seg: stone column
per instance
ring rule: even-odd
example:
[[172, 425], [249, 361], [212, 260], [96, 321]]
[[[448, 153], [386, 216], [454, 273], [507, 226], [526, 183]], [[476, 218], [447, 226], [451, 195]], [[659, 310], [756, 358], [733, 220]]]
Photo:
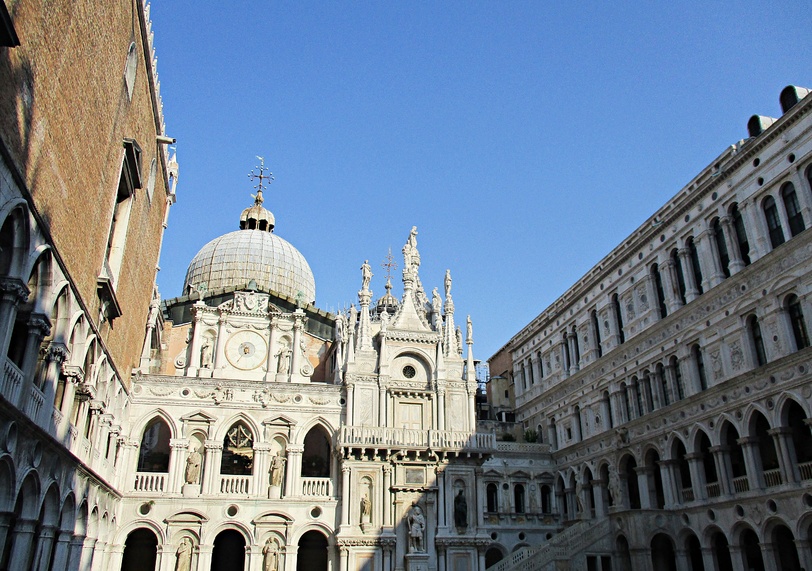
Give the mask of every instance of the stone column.
[[302, 332], [305, 315], [301, 308], [297, 308], [293, 315], [294, 319], [294, 330], [291, 350], [292, 350], [290, 377], [289, 383], [295, 380], [303, 380], [301, 373], [302, 359], [305, 357], [301, 354]]
[[219, 494], [219, 483], [221, 459], [223, 446], [223, 442], [212, 440], [206, 440], [204, 444], [205, 450], [203, 462], [203, 477], [202, 494]]
[[80, 567], [81, 558], [83, 551], [85, 536], [81, 535], [73, 535], [70, 544], [68, 558], [68, 564], [66, 569], [71, 570], [83, 571]]
[[[39, 358], [39, 348], [44, 338], [50, 331], [50, 322], [45, 314], [31, 314], [27, 322], [28, 328], [22, 363], [20, 369], [22, 373], [23, 383], [18, 402], [18, 408], [25, 411], [29, 411], [27, 404], [32, 397], [32, 388], [36, 387], [35, 371], [37, 362]], [[36, 423], [39, 419], [35, 417], [31, 419]], [[32, 410], [30, 412], [38, 412]]]
[[347, 424], [350, 426], [354, 426], [354, 384], [345, 378], [346, 398], [346, 410]]
[[383, 465], [383, 495], [382, 493], [383, 502], [382, 506], [383, 512], [383, 525], [386, 529], [392, 525], [392, 500], [393, 500], [390, 489], [391, 487], [391, 483], [392, 467], [389, 465]]
[[201, 349], [201, 333], [202, 311], [207, 306], [201, 301], [196, 301], [192, 308], [193, 322], [193, 328], [189, 359], [187, 365], [186, 376], [196, 376], [200, 367], [200, 363], [201, 357], [200, 353]]
[[674, 476], [674, 469], [678, 462], [674, 460], [660, 460], [659, 466], [661, 477], [663, 483], [664, 499], [665, 509], [672, 509], [679, 504], [680, 495], [676, 485], [676, 480]]
[[539, 354], [531, 354], [530, 361], [531, 359], [531, 365], [533, 372], [533, 376], [534, 382], [540, 381], [543, 377], [542, 367], [543, 367]]
[[476, 491], [476, 501], [473, 508], [476, 510], [477, 518], [477, 525], [480, 530], [485, 526], [484, 519], [484, 513], [487, 508], [487, 494], [485, 488], [485, 483], [483, 480], [483, 469], [479, 467], [475, 469], [475, 472], [476, 478], [475, 478], [477, 490]]
[[349, 548], [345, 545], [339, 545], [339, 551], [340, 555], [339, 568], [340, 571], [348, 571], [348, 562]]
[[709, 228], [705, 228], [695, 237], [695, 245], [697, 248], [702, 274], [702, 289], [706, 292], [723, 281], [724, 277], [715, 244], [712, 243], [714, 236]]
[[387, 394], [386, 387], [379, 378], [379, 401], [378, 422], [378, 426], [387, 426]]
[[[620, 335], [618, 329], [618, 322], [617, 309], [614, 303], [610, 302], [607, 306], [605, 315], [598, 318], [608, 324], [608, 333], [604, 335], [605, 339], [603, 341], [603, 349], [604, 355], [620, 344]], [[606, 330], [606, 324], [602, 323], [604, 330]]]
[[287, 467], [286, 478], [285, 495], [297, 497], [302, 495], [301, 482], [301, 465], [302, 455], [304, 448], [302, 445], [293, 445], [289, 444], [287, 447]]
[[[227, 316], [221, 314], [218, 319], [217, 335], [212, 366], [214, 371], [218, 371], [225, 366], [226, 361], [225, 352]], [[270, 360], [270, 350], [268, 357]]]
[[54, 547], [54, 542], [57, 529], [55, 525], [41, 525], [39, 534], [36, 540], [36, 551], [34, 555], [34, 560], [31, 569], [37, 571], [49, 571], [50, 565], [51, 554]]
[[619, 404], [622, 397], [621, 392], [614, 388], [610, 394], [610, 405], [612, 412], [612, 416], [615, 421], [614, 425], [620, 425], [627, 421], [623, 412], [623, 407]]
[[720, 492], [724, 497], [733, 494], [732, 474], [730, 465], [729, 450], [727, 446], [720, 445], [710, 447], [709, 452], [713, 454], [714, 463], [716, 468], [718, 478], [720, 487]]
[[62, 365], [67, 358], [69, 353], [66, 344], [52, 341], [49, 345], [45, 357], [45, 363], [43, 383], [42, 384], [44, 396], [44, 409], [41, 418], [41, 425], [51, 433], [55, 433], [55, 426], [51, 426], [55, 404], [55, 395], [61, 369]]
[[169, 493], [177, 493], [184, 480], [183, 475], [189, 444], [188, 439], [170, 439], [170, 447], [171, 451], [169, 459], [168, 468], [167, 486], [164, 492]]
[[707, 484], [704, 473], [703, 455], [698, 453], [690, 453], [685, 455], [685, 459], [688, 461], [690, 474], [691, 474], [692, 486], [694, 492], [695, 500], [703, 500], [707, 499]]
[[437, 554], [438, 571], [446, 571], [446, 548], [445, 544], [439, 544], [436, 546]]
[[779, 465], [783, 483], [796, 483], [800, 481], [800, 474], [797, 463], [794, 458], [794, 450], [791, 438], [792, 432], [790, 427], [777, 427], [768, 430], [768, 434], [773, 438], [779, 462]]
[[758, 438], [748, 436], [737, 439], [736, 442], [742, 447], [749, 487], [751, 491], [765, 488], [763, 473], [758, 446]]
[[[56, 543], [54, 548], [53, 565], [51, 568], [55, 570], [70, 569], [68, 566], [68, 560], [71, 547], [71, 543], [73, 538], [73, 533], [70, 531], [60, 530], [56, 539]], [[44, 569], [48, 569], [46, 561], [46, 566]]]
[[599, 479], [594, 479], [589, 481], [593, 491], [592, 495], [594, 502], [595, 515], [598, 519], [608, 514], [608, 504], [606, 494], [606, 489], [608, 484], [605, 480]]
[[437, 495], [438, 527], [441, 529], [445, 528], [447, 524], [447, 516], [446, 511], [449, 504], [446, 497], [447, 494], [445, 486], [445, 470], [439, 466], [435, 468], [436, 481], [438, 490]]
[[[679, 400], [679, 390], [677, 384], [678, 382], [676, 372], [670, 362], [664, 365], [664, 370], [667, 389], [669, 393], [669, 402], [674, 403]], [[679, 362], [677, 362], [677, 367], [679, 366]]]
[[679, 261], [682, 271], [686, 289], [686, 302], [689, 303], [699, 296], [699, 292], [696, 286], [696, 278], [690, 253], [688, 248], [683, 247], [678, 250], [678, 255]]
[[[0, 324], [4, 325], [0, 329], [0, 355], [7, 355], [13, 329], [16, 319], [18, 305], [25, 302], [29, 294], [29, 288], [18, 278], [4, 277], [0, 279]], [[11, 402], [15, 402], [14, 397], [17, 395], [4, 395]]]
[[794, 541], [801, 565], [802, 568], [807, 570], [812, 569], [812, 550], [810, 550], [810, 544], [809, 540], [801, 539], [795, 539]]
[[714, 555], [714, 551], [712, 546], [701, 546], [701, 550], [703, 562], [703, 566], [706, 571], [719, 571]]
[[721, 226], [730, 261], [729, 265], [729, 269], [731, 276], [742, 270], [745, 266], [740, 249], [731, 217], [727, 215], [720, 219]]
[[750, 200], [740, 202], [738, 206], [748, 233], [748, 241], [750, 248], [749, 256], [751, 260], [751, 263], [762, 257], [770, 251], [770, 247], [768, 231], [765, 220], [760, 208]]
[[263, 498], [268, 498], [270, 482], [270, 470], [271, 444], [266, 442], [254, 444], [254, 463], [253, 484], [252, 488], [253, 494]]
[[344, 466], [341, 468], [342, 472], [341, 509], [341, 526], [350, 526], [349, 517], [349, 507], [352, 500], [352, 495], [350, 485], [350, 480], [351, 470], [349, 466]]
[[570, 364], [568, 374], [572, 375], [579, 371], [578, 356], [578, 352], [576, 348], [577, 342], [577, 338], [575, 333], [570, 332], [566, 334], [570, 357]]
[[486, 545], [479, 544], [477, 545], [478, 559], [478, 571], [486, 571], [486, 559], [485, 561]]
[[665, 302], [669, 315], [676, 311], [683, 305], [680, 294], [674, 261], [669, 258], [664, 261], [660, 264], [663, 286], [665, 297]]

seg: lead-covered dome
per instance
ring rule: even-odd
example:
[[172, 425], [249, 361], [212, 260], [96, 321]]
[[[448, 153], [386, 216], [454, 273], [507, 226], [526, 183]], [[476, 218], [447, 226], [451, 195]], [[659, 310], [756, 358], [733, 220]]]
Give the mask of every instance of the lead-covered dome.
[[309, 265], [303, 255], [287, 241], [273, 234], [273, 214], [261, 206], [263, 197], [259, 191], [253, 206], [243, 212], [240, 225], [241, 229], [216, 238], [208, 243], [195, 255], [188, 268], [184, 284], [184, 294], [193, 291], [208, 291], [245, 288], [250, 281], [254, 280], [259, 290], [273, 292], [309, 303], [315, 302], [315, 280]]

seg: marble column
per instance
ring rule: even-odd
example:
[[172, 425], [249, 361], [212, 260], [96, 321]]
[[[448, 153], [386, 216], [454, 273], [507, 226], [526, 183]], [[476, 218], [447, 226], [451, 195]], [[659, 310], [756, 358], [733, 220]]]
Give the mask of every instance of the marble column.
[[220, 468], [223, 445], [223, 442], [212, 440], [206, 440], [204, 444], [205, 451], [203, 461], [203, 476], [202, 493], [210, 495], [213, 494], [219, 494], [219, 486]]
[[697, 247], [702, 275], [702, 289], [706, 292], [720, 283], [724, 280], [724, 275], [721, 269], [721, 265], [716, 247], [713, 242], [714, 238], [712, 231], [707, 227], [697, 235], [695, 239], [695, 246]]
[[733, 494], [732, 483], [732, 474], [730, 470], [729, 451], [729, 447], [720, 445], [710, 447], [708, 451], [712, 454], [717, 474], [721, 496], [727, 496]]
[[188, 453], [189, 441], [186, 439], [170, 439], [170, 447], [171, 451], [169, 459], [168, 470], [167, 484], [164, 492], [171, 493], [176, 493], [180, 491], [180, 487], [184, 481], [183, 474]]
[[745, 266], [741, 253], [733, 222], [731, 217], [726, 215], [720, 219], [721, 227], [728, 252], [729, 260], [729, 269], [731, 276], [742, 270]]
[[695, 299], [700, 295], [696, 285], [696, 277], [689, 249], [683, 247], [678, 250], [678, 256], [680, 265], [685, 283], [686, 290], [685, 295], [687, 304]]
[[353, 495], [351, 492], [350, 483], [351, 470], [349, 466], [344, 466], [341, 468], [342, 472], [341, 509], [341, 526], [350, 526], [349, 517], [349, 508]]
[[758, 446], [758, 438], [748, 436], [737, 439], [736, 442], [742, 447], [749, 487], [751, 491], [765, 488], [763, 473]]
[[201, 364], [201, 347], [202, 311], [206, 306], [202, 301], [198, 301], [192, 306], [193, 324], [192, 337], [190, 347], [190, 351], [189, 360], [187, 365], [186, 376], [196, 376]]
[[704, 467], [702, 463], [703, 457], [700, 453], [690, 453], [685, 455], [685, 459], [688, 461], [694, 495], [695, 500], [703, 500], [707, 499], [707, 491], [704, 473]]
[[663, 261], [660, 265], [665, 297], [665, 302], [669, 315], [683, 306], [680, 294], [678, 280], [674, 261], [670, 258]]
[[298, 497], [302, 495], [301, 483], [302, 455], [304, 448], [302, 445], [295, 445], [289, 444], [287, 447], [287, 466], [286, 477], [285, 496], [291, 496]]
[[795, 457], [793, 443], [791, 439], [792, 431], [790, 427], [777, 427], [772, 429], [768, 430], [768, 434], [773, 438], [775, 447], [777, 453], [782, 480], [782, 484], [800, 482], [800, 474]]
[[392, 525], [392, 502], [391, 485], [392, 467], [388, 465], [384, 465], [383, 468], [383, 515], [383, 526], [387, 528]]
[[[4, 324], [0, 331], [0, 355], [7, 355], [13, 329], [16, 319], [18, 305], [25, 302], [29, 294], [29, 288], [18, 278], [13, 278], [5, 277], [0, 279], [0, 324]], [[3, 395], [11, 402], [15, 402], [15, 394]], [[19, 391], [23, 387], [18, 387]]]
[[679, 502], [680, 495], [676, 484], [676, 480], [674, 476], [674, 470], [678, 463], [674, 460], [661, 460], [659, 463], [659, 468], [663, 485], [665, 509], [673, 509]]

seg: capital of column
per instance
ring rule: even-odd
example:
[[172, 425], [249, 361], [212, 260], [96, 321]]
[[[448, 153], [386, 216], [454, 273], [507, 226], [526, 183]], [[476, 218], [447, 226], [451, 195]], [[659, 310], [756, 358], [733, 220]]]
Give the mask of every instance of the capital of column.
[[51, 330], [51, 323], [49, 318], [45, 314], [39, 313], [32, 313], [29, 317], [27, 324], [29, 328], [29, 334], [36, 334], [41, 339], [47, 336]]
[[295, 455], [300, 455], [302, 454], [304, 450], [304, 446], [302, 445], [289, 444], [286, 448], [288, 455], [294, 454]]
[[5, 277], [0, 279], [0, 296], [2, 300], [12, 302], [16, 305], [25, 302], [30, 294], [30, 291], [26, 284], [24, 284], [22, 280], [18, 278]]
[[223, 448], [223, 442], [211, 440], [206, 440], [204, 444], [205, 449], [208, 450], [222, 450]]
[[785, 427], [781, 426], [766, 430], [770, 436], [778, 436], [790, 434], [792, 433], [792, 429], [789, 427]]
[[46, 361], [50, 362], [54, 362], [59, 365], [63, 364], [67, 359], [70, 353], [70, 352], [65, 344], [60, 342], [51, 342], [47, 348], [45, 356]]
[[189, 439], [170, 439], [169, 443], [171, 448], [175, 449], [179, 449], [188, 448], [189, 444]]

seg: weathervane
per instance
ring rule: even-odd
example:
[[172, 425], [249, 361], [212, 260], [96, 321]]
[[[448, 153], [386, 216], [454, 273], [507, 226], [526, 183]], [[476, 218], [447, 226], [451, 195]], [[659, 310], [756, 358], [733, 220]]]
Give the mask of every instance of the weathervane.
[[397, 264], [394, 260], [390, 247], [388, 251], [388, 254], [385, 259], [385, 262], [380, 265], [386, 270], [387, 289], [391, 289], [391, 271], [397, 268]]
[[[258, 184], [254, 185], [254, 188], [258, 190], [256, 195], [251, 195], [255, 200], [255, 205], [261, 205], [264, 200], [262, 195], [263, 189], [265, 185], [264, 181], [268, 180], [267, 185], [274, 181], [273, 173], [269, 171], [265, 175], [266, 168], [264, 164], [264, 158], [259, 156], [255, 157], [260, 160], [260, 164], [254, 168], [248, 176], [251, 181], [258, 180]], [[255, 170], [259, 170], [259, 174], [254, 173]]]

